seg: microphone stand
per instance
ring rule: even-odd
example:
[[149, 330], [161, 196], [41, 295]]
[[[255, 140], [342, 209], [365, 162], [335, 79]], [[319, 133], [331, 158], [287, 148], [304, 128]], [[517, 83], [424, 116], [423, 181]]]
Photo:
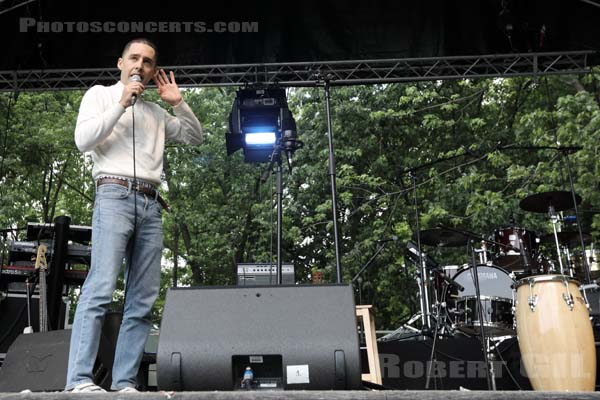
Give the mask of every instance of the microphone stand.
[[475, 287], [477, 302], [476, 302], [478, 314], [480, 331], [480, 336], [486, 369], [486, 374], [488, 389], [494, 391], [496, 390], [495, 380], [493, 366], [489, 363], [488, 350], [489, 344], [486, 338], [484, 329], [483, 310], [481, 302], [481, 297], [478, 274], [477, 263], [475, 257], [474, 239], [469, 240], [472, 259], [473, 273], [473, 279]]
[[378, 255], [385, 247], [388, 241], [382, 241], [379, 246], [376, 250], [374, 254], [356, 274], [353, 278], [352, 278], [350, 283], [354, 283], [360, 276], [372, 263]]
[[262, 181], [266, 181], [266, 176], [272, 172], [272, 166], [276, 164], [277, 166], [276, 170], [277, 200], [277, 257], [276, 265], [277, 271], [277, 284], [282, 286], [282, 209], [283, 186], [282, 177], [282, 172], [281, 147], [280, 141], [277, 141], [273, 148], [273, 151], [271, 155], [271, 159], [266, 171], [261, 177]]
[[340, 242], [338, 224], [337, 193], [336, 182], [335, 163], [333, 141], [333, 135], [331, 119], [330, 92], [330, 81], [328, 76], [323, 83], [326, 103], [327, 131], [329, 158], [329, 173], [331, 190], [332, 208], [332, 218], [333, 226], [335, 255], [336, 275], [336, 283], [342, 283], [342, 272], [341, 261]]

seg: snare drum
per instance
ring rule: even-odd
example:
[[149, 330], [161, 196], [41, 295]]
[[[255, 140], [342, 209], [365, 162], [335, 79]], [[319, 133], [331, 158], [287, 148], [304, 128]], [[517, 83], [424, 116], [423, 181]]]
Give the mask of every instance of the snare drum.
[[517, 285], [516, 319], [518, 341], [523, 363], [532, 386], [535, 390], [552, 391], [593, 391], [595, 387], [596, 371], [596, 353], [593, 332], [586, 303], [578, 288], [579, 282], [565, 275], [540, 275], [521, 279]]
[[503, 245], [495, 245], [495, 264], [496, 264], [510, 271], [519, 271], [533, 269], [537, 269], [537, 260], [536, 260], [539, 244], [539, 239], [535, 232], [518, 227], [508, 227], [496, 229], [494, 233], [494, 240]]
[[[507, 271], [497, 266], [479, 265], [477, 266], [484, 323], [484, 333], [490, 337], [514, 335], [512, 308], [513, 304], [512, 295], [512, 286], [514, 282]], [[452, 314], [455, 325], [458, 329], [469, 334], [480, 334], [480, 324], [474, 278], [474, 269], [471, 265], [460, 270], [452, 279], [464, 287], [464, 291], [460, 292], [447, 302], [455, 305]]]

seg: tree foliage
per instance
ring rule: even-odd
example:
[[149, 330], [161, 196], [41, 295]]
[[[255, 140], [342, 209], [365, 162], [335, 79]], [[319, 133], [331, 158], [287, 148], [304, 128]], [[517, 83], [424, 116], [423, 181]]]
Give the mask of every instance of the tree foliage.
[[[517, 204], [527, 195], [549, 190], [570, 189], [565, 158], [554, 150], [525, 149], [534, 146], [582, 146], [582, 150], [569, 155], [576, 192], [583, 197], [580, 224], [597, 238], [600, 231], [599, 157], [600, 129], [600, 76], [597, 72], [582, 77], [562, 76], [554, 77], [443, 81], [332, 88], [332, 112], [343, 278], [348, 283], [375, 253], [380, 239], [397, 236], [354, 282], [357, 302], [375, 305], [378, 328], [395, 328], [415, 312], [416, 296], [413, 267], [404, 260], [404, 246], [416, 230], [416, 198], [421, 230], [447, 224], [488, 236], [502, 226], [515, 225], [546, 234], [551, 229], [545, 215], [522, 211]], [[168, 145], [166, 152], [163, 191], [173, 211], [164, 215], [165, 239], [163, 286], [154, 317], [158, 323], [166, 289], [171, 283], [173, 263], [177, 260], [180, 285], [235, 285], [235, 264], [242, 262], [268, 262], [275, 259], [275, 193], [273, 176], [264, 180], [265, 165], [244, 164], [242, 154], [226, 155], [224, 138], [235, 90], [214, 88], [186, 90], [185, 97], [203, 124], [207, 138], [202, 146]], [[1, 153], [0, 226], [22, 227], [26, 221], [51, 221], [56, 215], [70, 215], [75, 224], [90, 224], [93, 192], [90, 161], [78, 152], [72, 138], [82, 92], [50, 92], [36, 94], [1, 95], [0, 112], [5, 119], [0, 136]], [[288, 89], [288, 98], [305, 146], [294, 155], [293, 173], [284, 172], [283, 261], [295, 263], [297, 282], [307, 282], [316, 271], [323, 272], [328, 281], [335, 282], [335, 269], [326, 116], [323, 91], [318, 88]], [[467, 249], [424, 249], [442, 264], [462, 265], [471, 259]]]

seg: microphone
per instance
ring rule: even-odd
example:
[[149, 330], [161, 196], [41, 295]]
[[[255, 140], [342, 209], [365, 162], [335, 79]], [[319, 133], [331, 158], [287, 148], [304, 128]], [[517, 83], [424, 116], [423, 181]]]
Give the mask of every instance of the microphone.
[[429, 256], [423, 252], [419, 253], [417, 246], [415, 243], [409, 240], [407, 243], [407, 246], [405, 250], [405, 255], [412, 261], [417, 264], [418, 264], [422, 258], [425, 262], [425, 263], [428, 268], [438, 268], [438, 263]]
[[440, 271], [437, 268], [432, 270], [449, 285], [454, 287], [461, 292], [465, 290], [464, 286], [463, 286], [457, 282], [453, 279], [449, 278], [446, 274]]
[[451, 281], [450, 284], [451, 285], [455, 287], [461, 292], [463, 292], [465, 290], [464, 286], [460, 285], [459, 283], [454, 280], [452, 280], [448, 278], [448, 281]]
[[[132, 75], [129, 79], [130, 82], [142, 82], [140, 75], [136, 74], [134, 75]], [[138, 95], [134, 94], [132, 96], [132, 106], [135, 105], [135, 104], [137, 100], [137, 96]]]

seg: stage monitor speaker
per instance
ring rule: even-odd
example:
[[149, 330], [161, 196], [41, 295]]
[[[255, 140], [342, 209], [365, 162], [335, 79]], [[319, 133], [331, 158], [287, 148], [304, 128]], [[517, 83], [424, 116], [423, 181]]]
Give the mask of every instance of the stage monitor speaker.
[[[0, 372], [0, 392], [18, 392], [28, 389], [34, 392], [41, 391], [61, 391], [65, 388], [71, 334], [71, 330], [56, 330], [42, 333], [20, 334], [9, 348]], [[115, 348], [122, 316], [121, 312], [107, 312], [103, 324], [98, 353], [93, 372], [94, 382], [105, 389], [109, 390], [113, 379], [111, 373], [114, 357]], [[138, 383], [141, 388], [145, 388], [145, 378], [141, 372], [138, 376]]]
[[[6, 353], [13, 342], [23, 331], [26, 326], [28, 326], [27, 297], [25, 293], [8, 293], [4, 300], [0, 301], [0, 353]], [[38, 306], [39, 302], [39, 295], [35, 294], [30, 300], [30, 308], [31, 324], [34, 330], [39, 330], [39, 310]], [[60, 326], [52, 328], [56, 329], [64, 329], [65, 325], [65, 319], [68, 312], [69, 305], [64, 303], [63, 304], [60, 311]]]
[[57, 330], [41, 333], [21, 334], [10, 346], [0, 372], [0, 392], [18, 392], [28, 389], [32, 391], [61, 391], [65, 388], [71, 330]]
[[362, 388], [359, 347], [353, 293], [349, 285], [298, 285], [292, 286], [176, 288], [168, 290], [162, 319], [157, 358], [157, 383], [160, 390], [241, 390], [241, 380], [247, 366], [251, 367], [255, 376], [251, 388], [258, 390], [280, 389], [297, 390], [346, 390]]

